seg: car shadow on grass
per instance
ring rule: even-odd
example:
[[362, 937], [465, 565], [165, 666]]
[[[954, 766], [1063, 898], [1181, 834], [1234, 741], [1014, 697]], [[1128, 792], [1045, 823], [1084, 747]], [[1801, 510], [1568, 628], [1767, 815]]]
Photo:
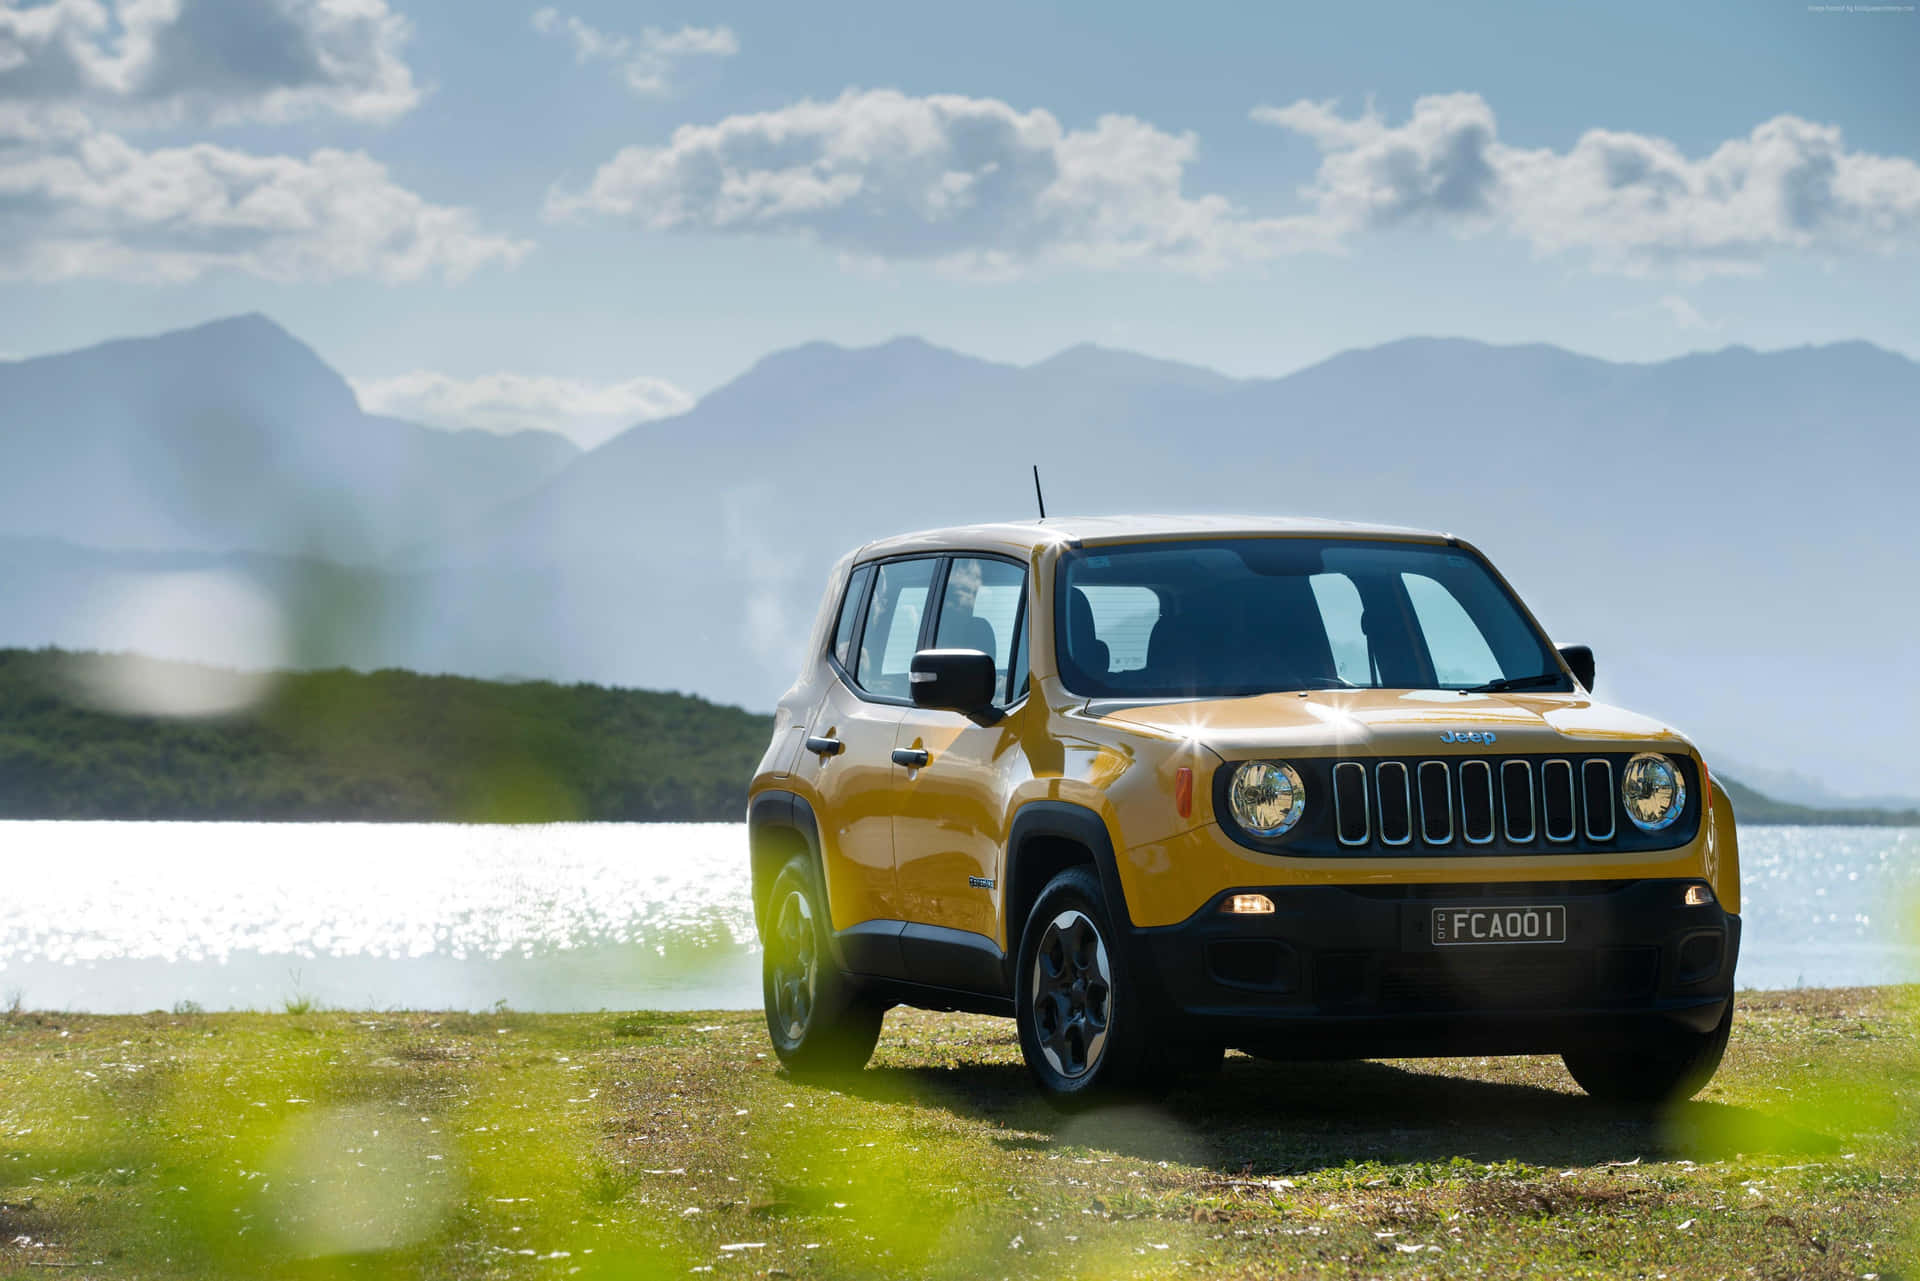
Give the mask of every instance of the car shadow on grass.
[[1534, 1084], [1488, 1081], [1386, 1062], [1268, 1063], [1235, 1055], [1218, 1075], [1186, 1083], [1160, 1097], [1122, 1099], [1074, 1111], [1060, 1111], [1041, 1099], [1026, 1069], [1016, 1064], [880, 1067], [831, 1082], [834, 1088], [876, 1102], [932, 1107], [998, 1128], [1002, 1147], [1048, 1150], [1064, 1147], [1099, 1149], [1150, 1161], [1171, 1161], [1249, 1176], [1308, 1172], [1351, 1162], [1424, 1163], [1515, 1161], [1542, 1167], [1588, 1166], [1639, 1159], [1708, 1162], [1742, 1154], [1805, 1154], [1837, 1151], [1838, 1140], [1797, 1120], [1723, 1103], [1694, 1101], [1652, 1112], [1606, 1106], [1582, 1095]]

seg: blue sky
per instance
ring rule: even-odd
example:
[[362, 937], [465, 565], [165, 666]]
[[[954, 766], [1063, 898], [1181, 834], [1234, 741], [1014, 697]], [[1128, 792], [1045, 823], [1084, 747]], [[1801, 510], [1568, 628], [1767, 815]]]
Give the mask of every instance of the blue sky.
[[1025, 363], [1089, 339], [1250, 375], [1284, 373], [1343, 349], [1420, 333], [1547, 343], [1637, 361], [1736, 343], [1768, 348], [1859, 337], [1920, 357], [1920, 16], [1911, 5], [1724, 4], [1251, 6], [618, 4], [579, 0], [554, 5], [398, 0], [183, 0], [171, 26], [100, 0], [0, 0], [0, 352], [22, 356], [259, 309], [304, 337], [384, 408], [449, 425], [554, 426], [590, 443], [623, 422], [677, 408], [776, 348], [822, 338], [858, 345], [906, 332], [977, 354]]

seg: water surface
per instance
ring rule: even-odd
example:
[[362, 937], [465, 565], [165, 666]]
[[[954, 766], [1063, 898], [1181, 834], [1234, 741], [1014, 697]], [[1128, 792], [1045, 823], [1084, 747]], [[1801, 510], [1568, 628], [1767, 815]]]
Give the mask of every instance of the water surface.
[[[187, 1001], [208, 1009], [279, 1009], [291, 1000], [354, 1008], [487, 1008], [501, 1001], [516, 1009], [749, 1008], [759, 1005], [758, 963], [747, 891], [747, 844], [742, 825], [667, 824], [526, 826], [0, 822], [0, 999], [17, 994], [28, 1007], [113, 1012], [166, 1009]], [[1747, 988], [1898, 983], [1920, 979], [1920, 951], [1899, 928], [1920, 906], [1920, 832], [1889, 829], [1757, 827], [1742, 830], [1746, 936], [1738, 976]]]

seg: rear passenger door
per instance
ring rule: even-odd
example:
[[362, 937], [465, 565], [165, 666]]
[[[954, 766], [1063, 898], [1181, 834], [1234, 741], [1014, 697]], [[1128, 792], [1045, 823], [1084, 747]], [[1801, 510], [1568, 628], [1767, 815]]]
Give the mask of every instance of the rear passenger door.
[[1029, 775], [1019, 733], [1028, 704], [1028, 575], [1022, 563], [993, 556], [958, 554], [948, 559], [940, 581], [939, 602], [929, 641], [931, 648], [983, 649], [994, 657], [1000, 685], [994, 713], [980, 718], [945, 710], [908, 707], [898, 723], [897, 746], [904, 754], [925, 753], [924, 764], [902, 767], [896, 778], [898, 802], [894, 824], [894, 855], [898, 888], [909, 921], [937, 932], [954, 931], [972, 938], [930, 936], [946, 947], [915, 948], [910, 932], [905, 953], [914, 978], [947, 986], [968, 986], [966, 967], [1007, 946], [1000, 936], [1001, 870], [1010, 790]]

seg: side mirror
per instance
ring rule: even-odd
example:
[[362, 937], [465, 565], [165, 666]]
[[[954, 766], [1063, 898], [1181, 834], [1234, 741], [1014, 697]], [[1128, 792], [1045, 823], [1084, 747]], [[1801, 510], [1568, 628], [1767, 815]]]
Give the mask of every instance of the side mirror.
[[1558, 652], [1579, 682], [1589, 692], [1593, 691], [1595, 676], [1595, 659], [1590, 647], [1583, 645], [1566, 645], [1558, 647]]
[[928, 649], [915, 653], [910, 664], [909, 683], [912, 702], [916, 706], [972, 713], [991, 706], [997, 691], [998, 678], [993, 657], [979, 650], [965, 649]]

